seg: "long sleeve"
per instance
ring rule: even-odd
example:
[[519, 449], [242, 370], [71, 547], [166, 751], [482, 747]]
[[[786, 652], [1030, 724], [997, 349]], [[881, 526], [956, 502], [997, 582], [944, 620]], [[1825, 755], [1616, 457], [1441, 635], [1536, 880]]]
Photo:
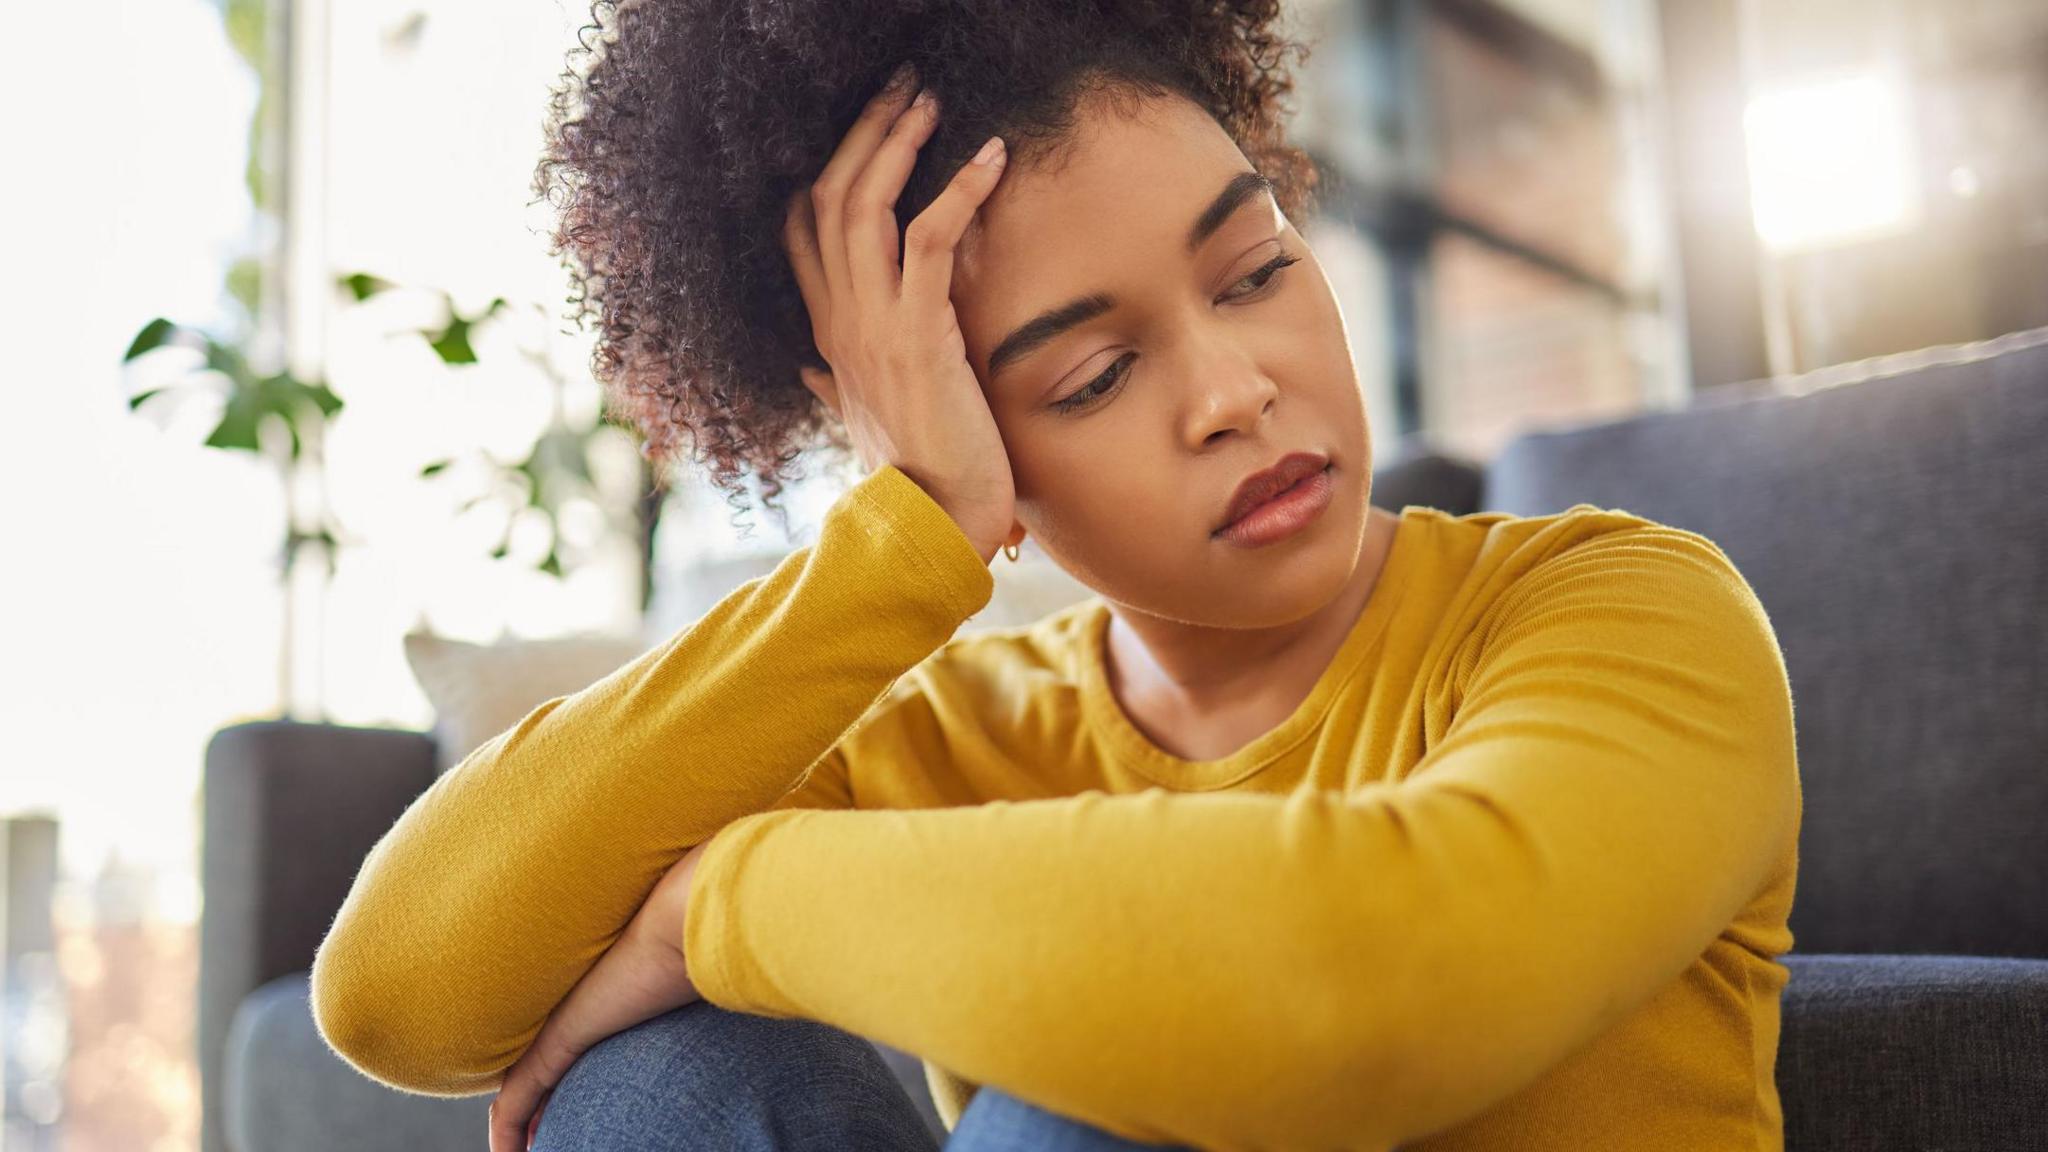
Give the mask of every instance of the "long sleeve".
[[1383, 1149], [1463, 1120], [1520, 1088], [1675, 980], [1755, 895], [1797, 821], [1798, 791], [1789, 687], [1776, 639], [1760, 604], [1721, 551], [1699, 537], [1659, 526], [1604, 535], [1546, 559], [1501, 593], [1494, 622], [1458, 663], [1455, 718], [1409, 777], [1348, 792], [1303, 789], [1289, 794], [1101, 792], [923, 811], [769, 811], [722, 829], [699, 860], [683, 932], [693, 979], [709, 1001], [741, 1011], [817, 1019], [916, 1053], [978, 1084], [993, 1085], [1136, 1140], [1194, 1144], [1207, 1150]]
[[475, 751], [418, 797], [370, 851], [312, 964], [314, 1017], [325, 1040], [360, 1071], [395, 1088], [432, 1095], [466, 1095], [494, 1089], [560, 1001], [623, 931], [666, 870], [732, 820], [763, 811], [814, 778], [810, 771], [898, 678], [943, 644], [993, 593], [988, 567], [948, 514], [904, 473], [887, 465], [848, 490], [825, 514], [817, 542], [793, 551], [772, 571], [737, 588], [694, 623], [582, 691], [547, 701]]

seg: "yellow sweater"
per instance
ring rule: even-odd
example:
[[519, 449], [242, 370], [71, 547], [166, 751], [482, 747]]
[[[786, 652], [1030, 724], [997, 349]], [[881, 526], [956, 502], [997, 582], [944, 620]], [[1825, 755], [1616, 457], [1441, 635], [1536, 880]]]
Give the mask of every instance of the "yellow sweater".
[[561, 999], [615, 939], [664, 871], [709, 838], [692, 883], [683, 940], [693, 979], [708, 1002], [755, 1014], [812, 1018], [920, 1055], [947, 1127], [984, 1083], [1130, 1138], [1225, 1152], [1391, 1149], [1782, 1149], [1774, 1070], [1801, 806], [1788, 679], [1767, 615], [1724, 553], [1703, 537], [1587, 503], [1542, 518], [1405, 508], [1379, 582], [1343, 646], [1293, 715], [1227, 758], [1190, 762], [1159, 749], [1120, 710], [1102, 672], [1107, 605], [1096, 596], [1025, 627], [955, 636], [993, 594], [993, 574], [949, 516], [901, 471], [885, 465], [832, 506], [816, 539], [665, 642], [583, 691], [546, 702], [437, 781], [374, 847], [316, 957], [313, 1008], [325, 1039], [362, 1072], [400, 1089], [447, 1096], [492, 1091]]

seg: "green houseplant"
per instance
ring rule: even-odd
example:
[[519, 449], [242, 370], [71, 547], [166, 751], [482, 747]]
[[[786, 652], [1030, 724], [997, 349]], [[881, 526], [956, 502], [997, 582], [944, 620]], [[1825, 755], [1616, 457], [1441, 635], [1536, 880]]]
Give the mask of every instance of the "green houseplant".
[[[171, 383], [134, 392], [127, 401], [132, 412], [150, 405], [187, 402], [209, 391], [219, 398], [220, 416], [203, 443], [208, 447], [254, 454], [271, 462], [285, 491], [325, 492], [321, 446], [330, 423], [346, 405], [324, 380], [259, 367], [243, 333], [223, 334], [157, 316], [138, 329], [122, 358], [127, 365], [172, 349], [182, 349], [193, 366]], [[521, 459], [502, 459], [479, 447], [470, 454], [482, 466], [465, 470], [474, 489], [459, 511], [496, 501], [510, 514], [528, 510], [547, 525], [550, 543], [533, 566], [559, 579], [589, 558], [566, 545], [562, 513], [573, 501], [589, 501], [604, 510], [607, 530], [629, 536], [639, 557], [641, 608], [649, 600], [651, 551], [661, 503], [642, 462], [634, 506], [622, 509], [600, 491], [593, 463], [599, 437], [616, 434], [616, 417], [601, 403], [595, 419], [574, 420], [562, 400], [570, 383], [538, 344], [521, 342], [518, 353], [548, 377], [555, 396], [553, 415]], [[312, 547], [323, 588], [332, 577], [338, 549], [358, 541], [335, 517], [323, 496], [312, 509], [289, 507], [280, 544], [279, 571], [286, 590], [284, 697], [288, 703], [294, 574]], [[519, 310], [500, 296], [473, 313], [462, 312], [446, 292], [435, 293], [447, 321], [398, 335], [423, 340], [446, 366], [471, 365], [479, 361], [473, 337], [483, 326], [507, 322]], [[356, 305], [397, 286], [364, 272], [338, 277], [335, 287]], [[419, 473], [423, 479], [456, 484], [455, 457], [431, 462]], [[504, 561], [510, 553], [513, 515], [508, 515], [491, 557]], [[300, 484], [308, 471], [321, 483]]]

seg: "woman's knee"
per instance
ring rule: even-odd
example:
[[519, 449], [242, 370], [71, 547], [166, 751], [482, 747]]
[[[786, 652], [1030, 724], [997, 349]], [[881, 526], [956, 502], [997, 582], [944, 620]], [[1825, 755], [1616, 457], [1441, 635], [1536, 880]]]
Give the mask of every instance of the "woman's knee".
[[833, 1148], [918, 1149], [904, 1126], [906, 1119], [929, 1141], [915, 1109], [873, 1046], [861, 1038], [812, 1020], [751, 1015], [695, 1001], [599, 1041], [576, 1060], [548, 1099], [534, 1141], [535, 1152], [564, 1152], [599, 1148], [621, 1152], [680, 1152], [699, 1148], [754, 1152]]

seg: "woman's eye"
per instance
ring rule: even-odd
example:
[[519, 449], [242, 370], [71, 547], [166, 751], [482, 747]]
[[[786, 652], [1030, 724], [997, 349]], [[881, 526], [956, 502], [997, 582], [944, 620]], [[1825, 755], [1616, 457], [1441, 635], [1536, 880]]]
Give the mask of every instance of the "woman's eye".
[[[1061, 412], [1070, 412], [1087, 406], [1111, 390], [1128, 373], [1128, 365], [1132, 355], [1127, 353], [1087, 385], [1050, 406]], [[1241, 300], [1260, 295], [1283, 268], [1298, 262], [1300, 257], [1283, 253], [1240, 280], [1238, 284], [1251, 284], [1250, 290], [1228, 295], [1224, 299]]]
[[1121, 379], [1132, 355], [1127, 353], [1087, 385], [1052, 405], [1057, 411], [1068, 412], [1083, 407], [1106, 392]]
[[1241, 280], [1239, 284], [1251, 284], [1252, 288], [1248, 291], [1227, 295], [1225, 299], [1242, 300], [1258, 294], [1276, 277], [1280, 270], [1299, 261], [1300, 257], [1282, 253]]

